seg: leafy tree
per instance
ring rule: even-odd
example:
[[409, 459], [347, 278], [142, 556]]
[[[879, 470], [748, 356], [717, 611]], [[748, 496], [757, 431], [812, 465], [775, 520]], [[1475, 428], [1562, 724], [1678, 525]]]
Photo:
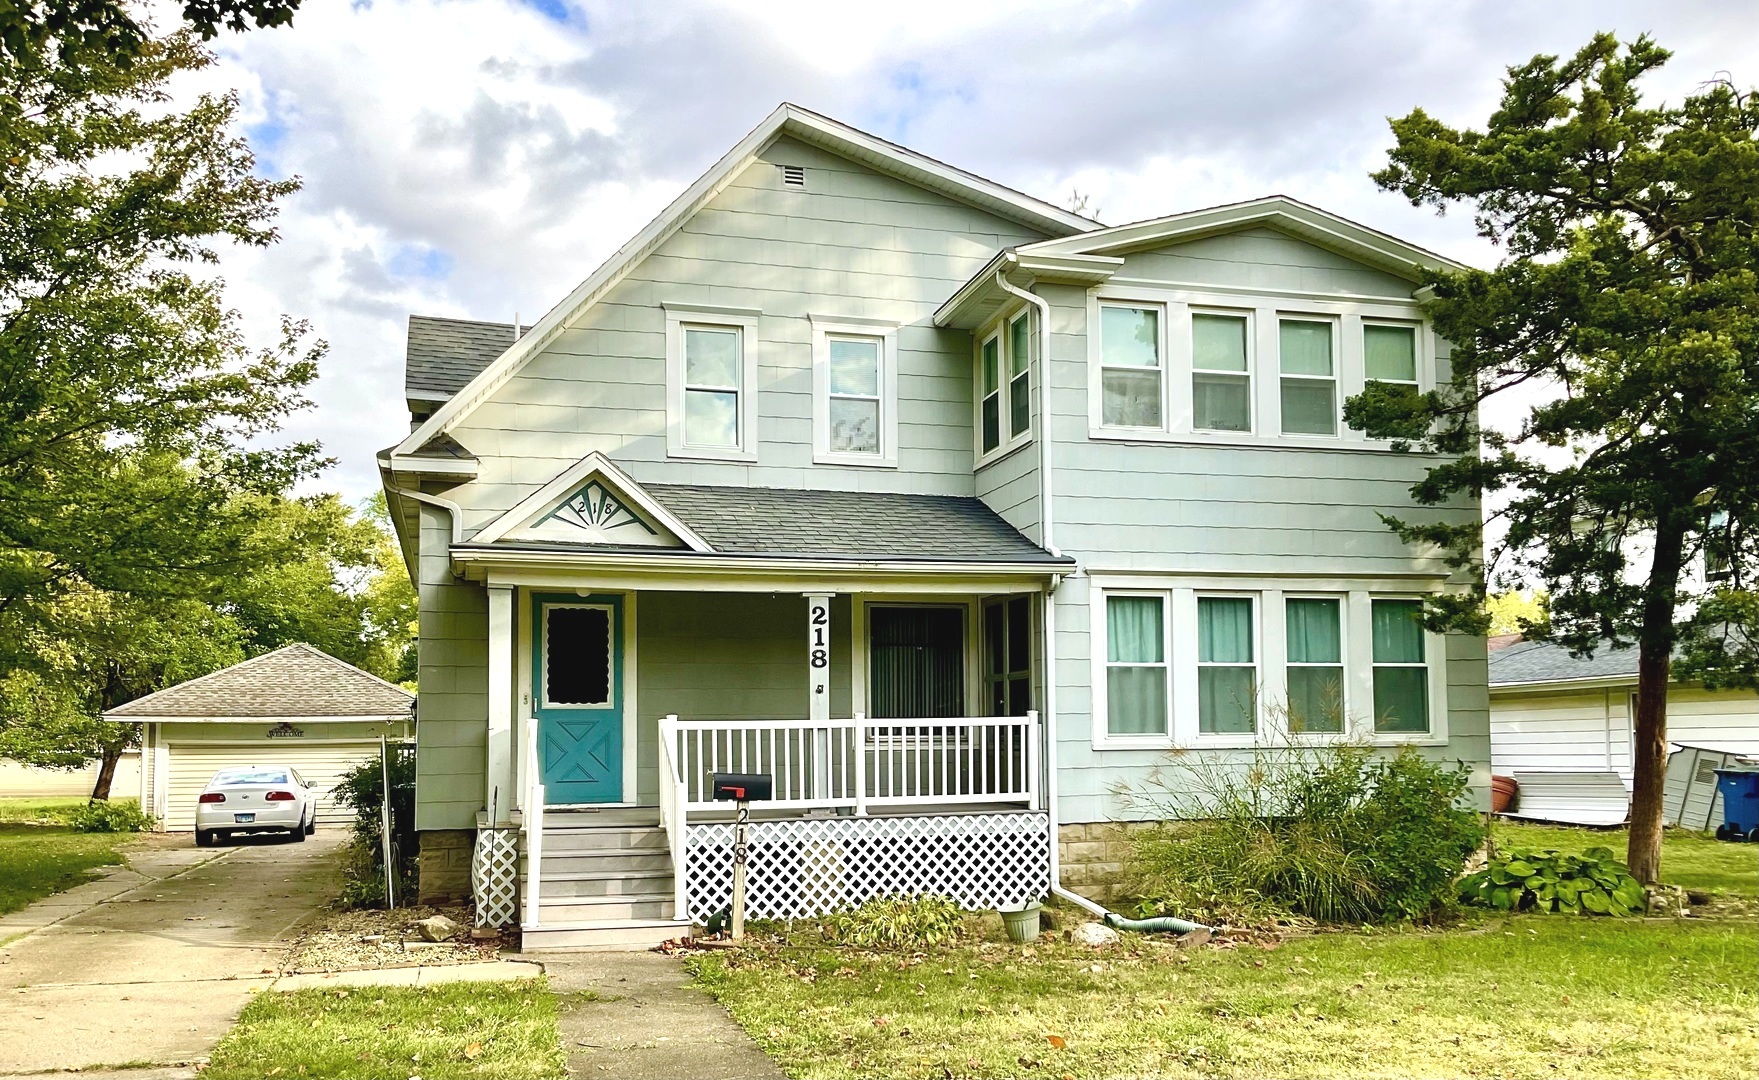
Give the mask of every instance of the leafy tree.
[[1485, 604], [1489, 633], [1498, 635], [1507, 634], [1520, 634], [1531, 637], [1542, 636], [1547, 619], [1546, 594], [1542, 591], [1524, 592], [1515, 588], [1487, 596]]
[[362, 507], [362, 518], [376, 529], [377, 535], [372, 552], [374, 567], [364, 584], [365, 628], [369, 643], [362, 666], [383, 678], [400, 684], [413, 691], [417, 675], [417, 594], [397, 544], [382, 490], [371, 496]]
[[286, 542], [256, 528], [260, 499], [272, 499], [323, 464], [313, 443], [270, 448], [262, 440], [290, 412], [301, 407], [324, 346], [307, 344], [303, 325], [286, 322], [278, 345], [258, 352], [248, 347], [210, 269], [223, 245], [272, 243], [275, 203], [298, 185], [255, 176], [249, 147], [233, 134], [236, 100], [204, 95], [186, 110], [168, 109], [165, 85], [174, 74], [205, 67], [213, 59], [186, 34], [144, 44], [137, 62], [0, 67], [0, 243], [0, 667], [33, 656], [32, 635], [50, 634], [61, 601], [89, 589], [141, 600], [212, 599], [219, 583], [281, 558]]
[[[150, 40], [142, 19], [130, 10], [134, 5], [111, 0], [9, 0], [0, 7], [0, 63], [26, 67], [49, 63], [79, 64], [93, 58], [108, 58], [108, 62], [127, 64], [149, 48]], [[260, 28], [289, 24], [300, 0], [185, 0], [183, 20], [204, 39], [213, 39], [223, 27], [242, 32], [252, 23]]]
[[[1539, 583], [1549, 595], [1550, 634], [1577, 654], [1634, 641], [1640, 651], [1633, 807], [1628, 863], [1640, 881], [1655, 882], [1659, 873], [1666, 743], [1665, 699], [1683, 611], [1705, 597], [1692, 569], [1705, 544], [1734, 539], [1735, 562], [1753, 567], [1759, 516], [1759, 95], [1713, 79], [1677, 105], [1645, 103], [1638, 82], [1669, 57], [1645, 36], [1625, 45], [1603, 33], [1566, 61], [1544, 55], [1509, 70], [1501, 103], [1482, 131], [1449, 126], [1419, 110], [1391, 122], [1396, 144], [1375, 182], [1421, 206], [1470, 205], [1478, 231], [1507, 251], [1494, 270], [1432, 274], [1427, 310], [1439, 334], [1453, 343], [1451, 379], [1432, 393], [1416, 395], [1373, 384], [1346, 405], [1351, 425], [1447, 456], [1412, 491], [1417, 503], [1434, 506], [1459, 493], [1505, 493], [1508, 533], [1499, 555], [1508, 578]], [[1441, 546], [1457, 568], [1479, 565], [1480, 527], [1388, 519], [1404, 540]], [[1431, 606], [1432, 623], [1483, 631], [1482, 596], [1450, 597]], [[1513, 430], [1480, 430], [1479, 404], [1522, 394], [1537, 398]]]

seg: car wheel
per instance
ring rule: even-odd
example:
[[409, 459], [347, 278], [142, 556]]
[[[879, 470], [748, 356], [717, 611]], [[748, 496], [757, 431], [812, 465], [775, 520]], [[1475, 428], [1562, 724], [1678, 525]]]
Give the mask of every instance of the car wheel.
[[195, 832], [195, 846], [204, 848], [213, 846], [215, 842], [215, 835], [213, 831], [198, 829]]
[[315, 816], [315, 811], [314, 809], [311, 819], [305, 826], [305, 834], [309, 836], [315, 834], [316, 825]]
[[289, 834], [291, 842], [299, 843], [304, 842], [308, 834], [302, 822], [294, 828]]

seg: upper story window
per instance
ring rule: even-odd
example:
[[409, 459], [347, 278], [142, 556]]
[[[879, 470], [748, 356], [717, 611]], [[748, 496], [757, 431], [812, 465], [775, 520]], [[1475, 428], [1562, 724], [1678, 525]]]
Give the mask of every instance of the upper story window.
[[671, 456], [734, 460], [754, 460], [756, 449], [756, 365], [754, 349], [758, 313], [736, 309], [667, 305], [667, 379], [668, 401], [667, 432], [668, 451]]
[[1021, 313], [979, 336], [977, 364], [977, 447], [979, 460], [1006, 452], [1029, 439], [1031, 434], [1031, 374], [1033, 355], [1033, 338], [1029, 314]]
[[830, 320], [813, 317], [815, 462], [889, 467], [896, 466], [896, 327]]
[[1433, 386], [1432, 350], [1422, 321], [1387, 318], [1416, 308], [1396, 302], [1266, 299], [1145, 287], [1131, 290], [1120, 286], [1118, 297], [1096, 297], [1089, 309], [1090, 435], [1095, 438], [1312, 446], [1383, 445], [1343, 425], [1342, 403], [1370, 381], [1407, 385], [1420, 392]]

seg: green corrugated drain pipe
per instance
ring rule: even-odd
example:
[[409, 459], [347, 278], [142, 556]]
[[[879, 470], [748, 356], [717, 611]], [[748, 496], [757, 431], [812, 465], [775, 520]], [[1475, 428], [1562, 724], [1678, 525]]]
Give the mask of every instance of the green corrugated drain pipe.
[[1213, 930], [1213, 928], [1190, 921], [1174, 917], [1159, 917], [1139, 920], [1127, 919], [1108, 911], [1104, 917], [1105, 924], [1115, 929], [1143, 933], [1168, 932], [1184, 934], [1199, 930]]

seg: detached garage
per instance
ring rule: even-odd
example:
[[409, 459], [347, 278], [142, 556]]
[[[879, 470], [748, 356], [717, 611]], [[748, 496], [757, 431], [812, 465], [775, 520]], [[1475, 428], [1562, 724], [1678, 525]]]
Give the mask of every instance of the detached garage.
[[328, 795], [344, 773], [362, 760], [377, 759], [381, 737], [407, 738], [413, 735], [414, 695], [306, 644], [294, 644], [130, 702], [104, 714], [109, 721], [143, 723], [140, 801], [167, 831], [192, 831], [197, 796], [217, 770], [227, 767], [272, 764], [290, 766], [320, 792], [318, 824], [346, 823], [353, 815]]

